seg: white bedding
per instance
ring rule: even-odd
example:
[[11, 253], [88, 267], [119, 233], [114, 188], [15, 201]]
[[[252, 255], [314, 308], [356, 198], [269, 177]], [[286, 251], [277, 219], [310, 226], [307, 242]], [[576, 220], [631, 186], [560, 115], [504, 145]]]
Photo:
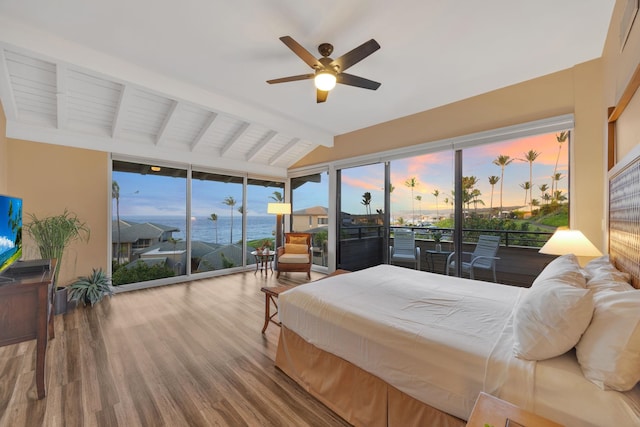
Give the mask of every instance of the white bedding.
[[[467, 420], [479, 392], [486, 391], [569, 426], [576, 425], [638, 425], [638, 395], [638, 387], [629, 393], [603, 392], [581, 376], [579, 367], [570, 354], [543, 362], [524, 361], [513, 357], [511, 327], [512, 314], [521, 295], [526, 289], [426, 273], [388, 265], [381, 265], [360, 271], [328, 278], [292, 289], [279, 295], [280, 319], [284, 325], [318, 348], [336, 355], [362, 368], [411, 396], [436, 408]], [[581, 412], [574, 419], [572, 412]]]

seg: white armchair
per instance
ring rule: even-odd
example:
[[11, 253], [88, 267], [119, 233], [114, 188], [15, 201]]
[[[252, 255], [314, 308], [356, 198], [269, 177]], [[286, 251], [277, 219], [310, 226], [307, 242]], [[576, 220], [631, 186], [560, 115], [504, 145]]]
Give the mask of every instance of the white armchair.
[[415, 245], [415, 235], [413, 231], [408, 229], [396, 229], [394, 232], [394, 245], [389, 247], [390, 259], [390, 265], [395, 261], [397, 262], [412, 263], [415, 265], [417, 270], [420, 270], [420, 248]]

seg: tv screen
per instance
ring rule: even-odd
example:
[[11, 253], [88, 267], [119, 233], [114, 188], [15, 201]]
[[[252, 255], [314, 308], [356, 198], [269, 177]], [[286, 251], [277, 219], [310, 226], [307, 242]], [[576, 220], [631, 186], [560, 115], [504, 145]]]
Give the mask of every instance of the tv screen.
[[0, 273], [5, 270], [12, 264], [20, 258], [22, 254], [22, 199], [8, 196], [0, 195]]

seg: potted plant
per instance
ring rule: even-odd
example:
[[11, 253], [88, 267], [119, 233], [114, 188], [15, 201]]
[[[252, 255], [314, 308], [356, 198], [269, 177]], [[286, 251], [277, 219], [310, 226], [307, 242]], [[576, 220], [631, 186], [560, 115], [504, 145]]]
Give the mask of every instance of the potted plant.
[[93, 269], [92, 273], [88, 276], [79, 277], [75, 282], [68, 286], [68, 299], [77, 303], [81, 300], [85, 306], [88, 302], [93, 306], [102, 300], [105, 295], [113, 296], [113, 291], [111, 287], [111, 280], [107, 274], [101, 269]]
[[439, 252], [441, 252], [441, 243], [442, 235], [441, 231], [437, 230], [438, 231], [434, 231], [431, 233], [435, 244], [435, 250]]
[[57, 287], [59, 274], [62, 264], [63, 255], [65, 250], [75, 240], [88, 241], [90, 233], [89, 227], [74, 214], [65, 210], [62, 214], [54, 216], [39, 218], [34, 214], [29, 214], [30, 222], [25, 225], [25, 229], [37, 245], [40, 255], [42, 259], [57, 259], [53, 279], [55, 292], [54, 305], [56, 314], [58, 314], [66, 312], [66, 289]]

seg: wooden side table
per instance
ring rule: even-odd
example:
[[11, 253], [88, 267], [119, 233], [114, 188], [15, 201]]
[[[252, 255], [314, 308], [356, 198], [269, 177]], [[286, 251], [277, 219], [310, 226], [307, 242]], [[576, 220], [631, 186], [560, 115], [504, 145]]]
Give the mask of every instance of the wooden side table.
[[475, 404], [466, 427], [483, 427], [487, 424], [494, 427], [563, 427], [562, 425], [528, 411], [526, 411], [510, 403], [483, 392], [481, 392]]
[[[262, 333], [264, 334], [270, 322], [280, 326], [280, 322], [273, 319], [278, 313], [278, 308], [277, 301], [279, 294], [300, 285], [282, 285], [278, 286], [261, 287], [261, 291], [265, 293], [265, 318]], [[346, 270], [339, 269], [334, 272], [318, 280], [350, 272]], [[275, 308], [275, 312], [271, 314], [271, 305], [273, 304]]]
[[259, 252], [255, 250], [250, 253], [255, 256], [256, 266], [256, 270], [254, 274], [260, 271], [264, 270], [266, 277], [268, 274], [268, 269], [270, 269], [273, 275], [273, 263], [276, 252], [274, 251], [267, 250]]

